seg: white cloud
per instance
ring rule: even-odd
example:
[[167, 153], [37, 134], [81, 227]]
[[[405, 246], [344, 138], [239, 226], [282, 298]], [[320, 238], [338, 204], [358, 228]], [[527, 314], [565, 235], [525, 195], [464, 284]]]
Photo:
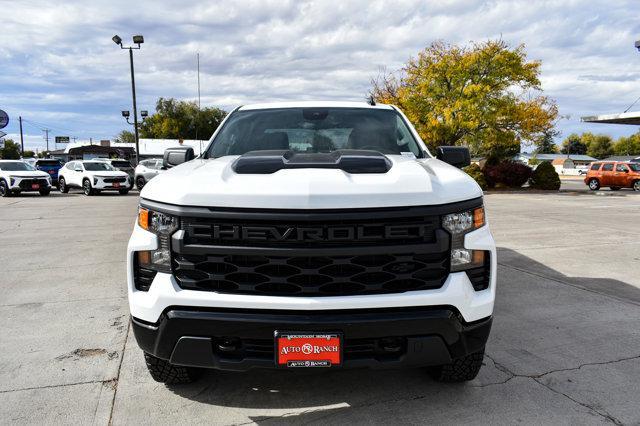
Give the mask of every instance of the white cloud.
[[127, 127], [118, 111], [131, 108], [128, 56], [110, 41], [117, 32], [127, 43], [133, 33], [144, 34], [146, 43], [135, 54], [139, 109], [152, 109], [158, 96], [196, 99], [195, 53], [201, 52], [202, 103], [229, 108], [241, 103], [291, 99], [364, 99], [371, 79], [377, 75], [381, 67], [393, 70], [434, 40], [463, 43], [501, 37], [513, 45], [526, 44], [529, 58], [543, 60], [543, 85], [547, 95], [557, 99], [561, 113], [571, 116], [559, 124], [563, 133], [588, 130], [618, 135], [636, 132], [635, 127], [586, 125], [579, 122], [579, 116], [621, 111], [640, 95], [637, 66], [640, 56], [633, 47], [634, 38], [640, 33], [640, 24], [633, 12], [637, 3], [630, 1], [435, 1], [263, 1], [205, 2], [191, 0], [163, 2], [65, 1], [61, 5], [44, 0], [0, 0], [0, 10], [12, 11], [3, 15], [3, 30], [0, 34], [0, 108], [9, 112], [13, 120], [6, 132], [17, 133], [17, 116], [73, 131], [77, 137], [110, 138]]

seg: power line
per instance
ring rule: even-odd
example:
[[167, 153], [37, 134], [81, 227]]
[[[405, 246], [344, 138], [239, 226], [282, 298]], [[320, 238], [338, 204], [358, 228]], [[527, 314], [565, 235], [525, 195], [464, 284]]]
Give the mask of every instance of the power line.
[[640, 97], [639, 97], [630, 105], [629, 106], [629, 107], [622, 112], [624, 113], [628, 112], [631, 107], [637, 103], [640, 99]]

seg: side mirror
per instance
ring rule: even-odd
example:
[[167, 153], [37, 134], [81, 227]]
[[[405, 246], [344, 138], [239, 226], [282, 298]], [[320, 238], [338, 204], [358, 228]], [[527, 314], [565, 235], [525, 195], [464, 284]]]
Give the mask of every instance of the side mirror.
[[176, 147], [174, 148], [169, 148], [165, 150], [163, 158], [163, 169], [168, 169], [183, 163], [193, 160], [195, 156], [193, 148], [189, 147]]
[[447, 163], [459, 168], [462, 168], [470, 165], [471, 163], [470, 153], [469, 149], [465, 147], [451, 146], [438, 146], [436, 152], [436, 158]]

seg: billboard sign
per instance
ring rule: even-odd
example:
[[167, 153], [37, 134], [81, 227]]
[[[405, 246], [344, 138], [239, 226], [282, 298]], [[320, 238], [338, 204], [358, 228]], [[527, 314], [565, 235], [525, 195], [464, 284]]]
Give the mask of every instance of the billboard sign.
[[66, 136], [56, 136], [55, 138], [55, 142], [56, 144], [61, 143], [59, 144], [65, 143], [69, 143], [70, 141], [70, 137]]
[[0, 129], [4, 128], [8, 125], [9, 121], [9, 119], [8, 115], [5, 111], [1, 110], [0, 111]]

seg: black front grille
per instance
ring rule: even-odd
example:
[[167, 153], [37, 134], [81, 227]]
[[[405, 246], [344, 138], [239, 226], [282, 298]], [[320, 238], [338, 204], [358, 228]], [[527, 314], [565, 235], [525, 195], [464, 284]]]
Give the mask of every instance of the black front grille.
[[126, 180], [126, 178], [122, 177], [118, 177], [116, 178], [105, 178], [102, 180], [106, 183], [113, 183], [117, 182], [118, 183], [124, 183]]
[[236, 255], [175, 255], [173, 262], [175, 277], [180, 287], [186, 289], [246, 294], [294, 296], [327, 296], [390, 293], [440, 288], [446, 279], [448, 272], [448, 251], [436, 253], [416, 254], [409, 250], [401, 253], [352, 255], [346, 256], [290, 256]]
[[45, 187], [49, 185], [47, 179], [22, 179], [19, 184], [20, 189], [25, 190], [29, 190], [31, 189], [33, 184], [37, 184], [41, 186], [41, 187]]
[[181, 218], [181, 227], [185, 232], [186, 244], [251, 246], [274, 247], [313, 247], [364, 246], [380, 243], [389, 245], [412, 244], [424, 242], [434, 242], [435, 230], [439, 228], [439, 216], [423, 216], [398, 217], [391, 219], [366, 220], [358, 219], [336, 220], [327, 221], [322, 219], [308, 220], [293, 219], [289, 220], [215, 220], [195, 217]]
[[184, 289], [240, 294], [280, 296], [330, 296], [393, 293], [441, 288], [448, 276], [450, 241], [449, 234], [439, 228], [440, 215], [428, 215], [414, 210], [390, 209], [368, 213], [314, 213], [307, 216], [298, 213], [271, 215], [267, 217], [181, 217], [181, 229], [172, 238], [172, 271], [179, 286]]

